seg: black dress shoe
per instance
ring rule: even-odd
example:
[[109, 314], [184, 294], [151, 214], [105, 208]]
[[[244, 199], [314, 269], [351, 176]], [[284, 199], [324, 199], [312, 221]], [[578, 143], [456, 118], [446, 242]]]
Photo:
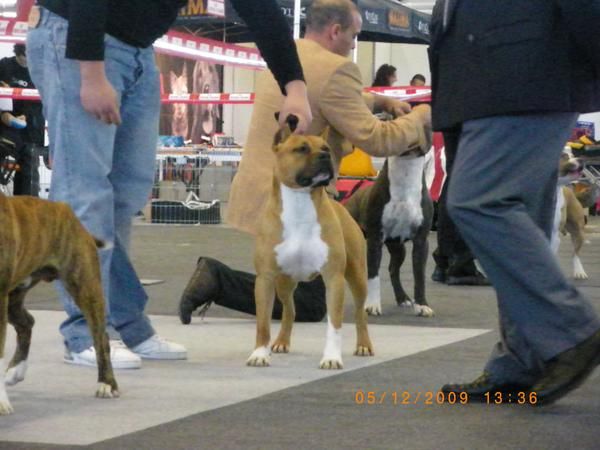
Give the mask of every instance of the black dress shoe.
[[458, 395], [462, 393], [468, 393], [469, 401], [490, 402], [494, 401], [496, 393], [501, 393], [503, 397], [509, 395], [517, 396], [521, 392], [527, 392], [531, 389], [531, 385], [520, 384], [516, 383], [506, 384], [496, 384], [491, 381], [489, 373], [485, 372], [471, 383], [457, 384], [446, 384], [440, 390], [446, 394], [455, 393]]
[[446, 283], [446, 269], [445, 269], [438, 265], [437, 264], [431, 276], [431, 279], [436, 282], [445, 283]]
[[485, 275], [478, 271], [473, 274], [448, 275], [446, 281], [447, 285], [457, 285], [480, 286], [490, 286], [491, 284]]
[[547, 363], [547, 367], [544, 374], [532, 388], [531, 391], [536, 393], [538, 401], [535, 405], [547, 405], [554, 402], [581, 385], [592, 372], [596, 366], [600, 364], [600, 329], [589, 338], [572, 348], [558, 355]]
[[218, 281], [210, 268], [211, 259], [202, 257], [198, 261], [196, 269], [185, 289], [180, 300], [179, 307], [179, 316], [182, 324], [190, 324], [193, 312], [200, 307], [200, 314], [203, 315], [210, 306], [219, 288]]

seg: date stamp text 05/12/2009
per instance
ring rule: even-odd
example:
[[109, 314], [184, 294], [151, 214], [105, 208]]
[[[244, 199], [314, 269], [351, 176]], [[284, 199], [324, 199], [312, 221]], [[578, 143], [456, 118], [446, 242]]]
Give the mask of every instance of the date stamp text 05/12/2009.
[[354, 392], [354, 402], [358, 405], [427, 405], [441, 405], [445, 404], [454, 405], [465, 405], [471, 402], [475, 403], [495, 405], [503, 404], [534, 405], [537, 403], [537, 394], [534, 392], [515, 392], [511, 393], [499, 392], [488, 392], [484, 394], [483, 399], [471, 400], [468, 393], [464, 392], [458, 393], [453, 392], [447, 393], [439, 391], [387, 391], [363, 390], [359, 389]]

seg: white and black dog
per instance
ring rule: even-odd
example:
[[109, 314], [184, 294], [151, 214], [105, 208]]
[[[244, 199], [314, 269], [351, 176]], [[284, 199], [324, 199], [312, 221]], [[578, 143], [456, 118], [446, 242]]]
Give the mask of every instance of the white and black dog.
[[587, 279], [588, 277], [584, 269], [580, 259], [579, 254], [584, 242], [585, 213], [583, 208], [572, 189], [568, 185], [575, 181], [580, 177], [582, 169], [582, 164], [573, 156], [570, 148], [566, 146], [561, 155], [559, 166], [559, 176], [556, 194], [556, 205], [553, 230], [551, 240], [551, 245], [554, 253], [558, 253], [560, 242], [560, 234], [570, 234], [574, 252], [572, 261], [573, 267], [573, 277], [576, 279]]
[[[365, 308], [370, 315], [381, 315], [381, 303], [379, 271], [384, 243], [390, 253], [389, 271], [396, 301], [399, 306], [413, 307], [416, 316], [433, 317], [434, 311], [428, 306], [425, 296], [425, 270], [429, 251], [427, 238], [433, 221], [433, 206], [424, 177], [425, 156], [393, 156], [387, 159], [374, 184], [358, 191], [349, 199], [345, 206], [361, 227], [367, 239], [368, 296]], [[409, 240], [413, 243], [412, 256], [414, 283], [414, 302], [403, 289], [399, 274], [406, 255], [405, 242]]]

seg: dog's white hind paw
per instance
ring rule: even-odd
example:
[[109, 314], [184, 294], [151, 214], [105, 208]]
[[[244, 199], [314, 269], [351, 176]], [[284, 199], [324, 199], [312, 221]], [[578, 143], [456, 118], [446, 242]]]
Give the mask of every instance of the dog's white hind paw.
[[423, 317], [433, 317], [434, 313], [433, 309], [426, 305], [424, 305], [414, 304], [414, 312], [416, 316]]
[[118, 391], [116, 390], [113, 391], [112, 387], [108, 384], [104, 383], [98, 383], [98, 386], [95, 395], [98, 398], [118, 398], [120, 395]]
[[378, 276], [368, 280], [367, 292], [367, 297], [365, 305], [365, 311], [370, 315], [381, 315], [382, 313], [381, 303], [380, 286], [380, 280]]
[[415, 305], [414, 301], [410, 300], [406, 300], [399, 304], [399, 307], [404, 308], [410, 308], [414, 306]]
[[259, 367], [266, 367], [270, 366], [270, 350], [266, 347], [257, 347], [253, 352], [247, 360], [246, 363], [248, 366]]
[[8, 415], [14, 412], [14, 411], [9, 401], [7, 400], [5, 401], [0, 401], [0, 415]]
[[580, 279], [578, 280], [588, 279], [588, 276], [585, 271], [580, 259], [577, 255], [573, 257], [573, 273], [574, 279]]
[[22, 361], [17, 365], [8, 369], [5, 376], [5, 385], [11, 386], [16, 384], [24, 380], [27, 369], [27, 361]]
[[[6, 415], [10, 414], [14, 411], [11, 405], [5, 390], [4, 388], [4, 384], [0, 385], [0, 415]], [[1, 376], [0, 379], [0, 383], [3, 383], [1, 379]]]
[[331, 370], [339, 369], [343, 369], [343, 363], [341, 358], [329, 358], [323, 357], [321, 361], [320, 362], [320, 369]]
[[573, 275], [574, 279], [583, 280], [588, 279], [588, 276], [586, 272], [584, 271], [580, 271], [582, 272], [575, 272]]

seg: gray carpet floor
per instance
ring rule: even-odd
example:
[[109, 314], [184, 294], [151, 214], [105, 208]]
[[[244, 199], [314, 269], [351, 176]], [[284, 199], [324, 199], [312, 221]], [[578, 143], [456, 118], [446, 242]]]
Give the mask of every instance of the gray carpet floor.
[[[12, 429], [0, 417], [0, 449], [56, 449], [79, 448], [102, 449], [468, 449], [596, 449], [600, 435], [600, 371], [596, 371], [584, 386], [553, 406], [542, 408], [515, 405], [447, 404], [424, 404], [423, 400], [407, 404], [393, 400], [393, 394], [436, 392], [444, 382], [470, 380], [478, 376], [497, 336], [497, 314], [493, 289], [484, 287], [450, 287], [427, 280], [427, 297], [436, 314], [432, 319], [416, 318], [394, 305], [389, 276], [382, 270], [383, 316], [369, 319], [371, 323], [395, 330], [399, 326], [491, 330], [471, 338], [407, 355], [274, 391], [245, 400], [190, 415], [84, 446], [53, 445], [51, 435], [64, 433], [49, 428], [47, 443], [37, 444], [25, 439], [3, 439]], [[165, 281], [147, 288], [149, 296], [148, 313], [162, 316], [156, 322], [177, 336], [185, 336], [187, 346], [197, 352], [209, 345], [217, 348], [227, 340], [210, 339], [199, 330], [225, 319], [235, 319], [247, 325], [249, 316], [212, 305], [203, 322], [195, 316], [191, 328], [179, 325], [174, 317], [181, 292], [193, 270], [197, 256], [213, 256], [240, 270], [252, 270], [252, 241], [245, 235], [222, 226], [151, 226], [140, 224], [134, 228], [132, 256], [140, 277]], [[590, 244], [584, 246], [582, 260], [590, 279], [576, 283], [600, 312], [600, 219], [591, 218]], [[199, 398], [216, 394], [207, 372], [199, 369], [197, 375], [175, 390]], [[28, 308], [41, 311], [61, 310], [53, 288], [45, 285], [29, 294]], [[27, 421], [55, 412], [56, 407], [45, 403], [41, 391], [35, 417], [17, 413], [8, 420]], [[87, 432], [102, 423], [92, 409], [82, 409], [80, 427]], [[183, 369], [173, 364], [156, 382], [167, 391]], [[92, 371], [72, 367], [68, 376], [82, 378], [85, 388], [93, 389]], [[564, 238], [559, 258], [566, 272], [570, 273], [570, 243]], [[356, 394], [360, 392], [375, 392], [376, 404], [357, 404]], [[401, 276], [408, 293], [412, 291], [410, 262], [408, 257]], [[53, 325], [47, 330], [48, 337], [60, 347], [60, 338]], [[130, 416], [147, 414], [143, 408], [120, 413], [126, 422]], [[412, 344], [400, 335], [396, 344], [399, 348]], [[124, 382], [135, 383], [135, 372], [123, 376]], [[228, 395], [236, 392], [236, 382], [226, 386]], [[351, 323], [351, 305], [347, 302], [346, 319]], [[263, 375], [249, 374], [259, 384]], [[435, 249], [435, 234], [431, 234], [430, 247]], [[154, 370], [153, 364], [137, 373]], [[429, 260], [428, 275], [434, 269]]]

